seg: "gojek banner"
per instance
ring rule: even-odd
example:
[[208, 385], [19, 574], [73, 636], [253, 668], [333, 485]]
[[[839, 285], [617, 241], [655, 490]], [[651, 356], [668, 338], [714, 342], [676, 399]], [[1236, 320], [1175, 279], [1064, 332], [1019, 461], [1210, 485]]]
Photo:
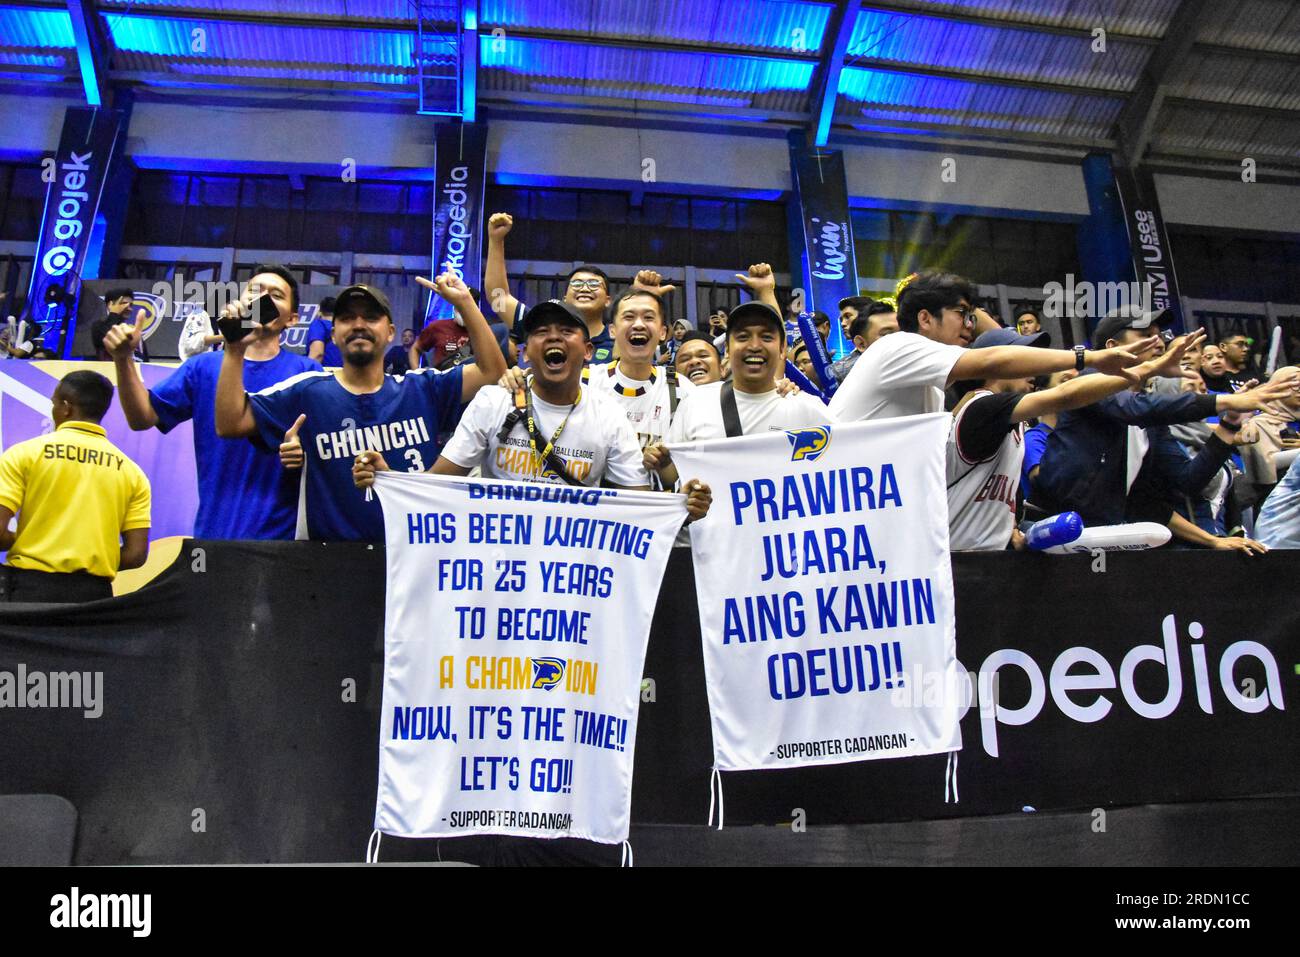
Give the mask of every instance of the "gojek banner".
[[939, 413], [848, 425], [832, 425], [675, 446], [670, 450], [678, 471], [711, 485], [715, 501], [707, 516], [690, 525], [716, 769], [731, 770], [793, 767], [950, 752], [962, 748], [958, 719], [968, 691], [956, 662], [954, 608], [945, 486], [945, 442], [952, 417]]
[[546, 838], [575, 837], [606, 843], [625, 841], [629, 829], [633, 758], [643, 665], [653, 612], [673, 539], [686, 517], [683, 495], [384, 472], [374, 484], [384, 511], [387, 548], [386, 652], [375, 829], [403, 837], [450, 837], [489, 833]]

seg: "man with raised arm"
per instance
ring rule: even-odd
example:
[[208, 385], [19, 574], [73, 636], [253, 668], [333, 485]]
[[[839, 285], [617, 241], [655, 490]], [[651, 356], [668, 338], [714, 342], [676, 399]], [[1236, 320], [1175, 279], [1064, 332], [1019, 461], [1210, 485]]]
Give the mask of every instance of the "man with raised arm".
[[[301, 474], [283, 467], [275, 453], [242, 440], [219, 437], [215, 428], [215, 407], [219, 376], [224, 361], [221, 352], [206, 352], [193, 356], [151, 390], [145, 387], [132, 356], [141, 333], [139, 323], [133, 326], [122, 323], [110, 329], [103, 341], [116, 366], [119, 399], [128, 424], [137, 432], [156, 427], [163, 435], [191, 419], [199, 498], [194, 527], [195, 538], [218, 539], [285, 540], [295, 537]], [[244, 390], [256, 393], [301, 373], [322, 369], [318, 362], [282, 349], [279, 336], [266, 336], [248, 346], [242, 367]], [[292, 274], [279, 265], [256, 266], [241, 299], [246, 307], [258, 297], [269, 294], [285, 327], [295, 324], [298, 310], [298, 283]]]
[[1135, 380], [1125, 369], [1141, 361], [1132, 350], [1119, 347], [1093, 351], [1080, 346], [1071, 351], [1011, 345], [975, 350], [965, 348], [980, 334], [1000, 327], [988, 314], [975, 308], [976, 290], [968, 280], [952, 274], [927, 271], [909, 280], [899, 293], [897, 317], [899, 331], [876, 342], [854, 365], [830, 401], [830, 409], [840, 421], [857, 421], [943, 411], [945, 388], [958, 381], [1025, 378], [1073, 368], [1089, 368]]
[[306, 417], [283, 456], [299, 449], [305, 468], [298, 538], [383, 542], [382, 514], [376, 501], [367, 502], [352, 484], [351, 467], [355, 457], [368, 448], [386, 451], [410, 471], [424, 471], [442, 450], [441, 434], [453, 428], [458, 408], [506, 372], [505, 362], [497, 343], [464, 282], [447, 272], [432, 282], [421, 277], [416, 281], [436, 291], [465, 317], [475, 360], [442, 372], [422, 368], [397, 377], [384, 373], [384, 357], [395, 335], [391, 306], [381, 291], [362, 285], [350, 286], [338, 295], [331, 336], [344, 361], [339, 370], [302, 373], [272, 387], [250, 394], [242, 386], [242, 368], [247, 350], [265, 336], [278, 336], [282, 320], [254, 328], [246, 337], [228, 343], [223, 357], [216, 402], [216, 425], [219, 436], [256, 438], [266, 449], [276, 449], [301, 415]]

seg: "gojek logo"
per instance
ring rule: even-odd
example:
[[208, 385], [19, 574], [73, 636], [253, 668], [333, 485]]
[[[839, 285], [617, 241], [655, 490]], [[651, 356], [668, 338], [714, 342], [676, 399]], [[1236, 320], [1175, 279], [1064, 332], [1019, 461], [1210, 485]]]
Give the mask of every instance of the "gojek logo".
[[75, 260], [75, 251], [65, 245], [61, 245], [49, 249], [42, 258], [42, 268], [46, 274], [52, 277], [59, 277], [65, 274], [72, 266]]
[[[1046, 681], [1039, 665], [1029, 653], [1014, 649], [1001, 649], [990, 654], [980, 667], [976, 690], [971, 690], [960, 715], [964, 716], [972, 699], [978, 699], [982, 742], [987, 755], [999, 757], [998, 725], [1023, 726], [1037, 718], [1045, 706], [1048, 692], [1060, 713], [1079, 723], [1096, 723], [1105, 718], [1116, 702], [1101, 692], [1117, 688], [1116, 676], [1111, 664], [1096, 650], [1082, 646], [1065, 649], [1052, 663]], [[1136, 714], [1152, 720], [1167, 718], [1180, 706], [1185, 688], [1175, 616], [1170, 614], [1162, 622], [1163, 645], [1142, 644], [1130, 649], [1119, 664], [1118, 686], [1123, 699]], [[1279, 667], [1271, 651], [1258, 641], [1240, 640], [1227, 645], [1218, 661], [1217, 678], [1223, 700], [1240, 712], [1258, 714], [1270, 708], [1285, 710]], [[1197, 706], [1206, 714], [1214, 714], [1215, 702], [1201, 623], [1192, 621], [1186, 631], [1191, 643], [1188, 649]], [[1029, 699], [1019, 707], [1005, 707], [990, 690], [999, 687], [998, 671], [1018, 667], [1029, 681]], [[1151, 702], [1140, 696], [1135, 686], [1135, 672], [1144, 661], [1162, 665], [1167, 676], [1167, 690], [1161, 699]], [[1263, 666], [1264, 687], [1252, 696], [1240, 687], [1234, 670], [1243, 658], [1252, 658]], [[1086, 702], [1077, 699], [1087, 693], [1092, 697]]]

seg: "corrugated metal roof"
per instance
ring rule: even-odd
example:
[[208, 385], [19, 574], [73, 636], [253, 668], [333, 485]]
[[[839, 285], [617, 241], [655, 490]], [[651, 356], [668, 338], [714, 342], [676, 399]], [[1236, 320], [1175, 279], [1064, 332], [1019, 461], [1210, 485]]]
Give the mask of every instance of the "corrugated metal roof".
[[1300, 156], [1300, 118], [1273, 117], [1233, 110], [1193, 107], [1181, 104], [1171, 104], [1162, 111], [1153, 131], [1152, 150], [1225, 152], [1243, 157], [1258, 156]]
[[625, 99], [653, 91], [688, 98], [693, 95], [712, 97], [724, 93], [749, 93], [753, 105], [772, 110], [803, 111], [807, 108], [808, 91], [814, 68], [811, 63], [714, 54], [676, 53], [630, 48], [615, 48], [513, 37], [499, 50], [494, 47], [491, 35], [481, 35], [479, 90], [484, 91], [507, 90], [526, 91], [539, 89], [539, 82], [554, 86], [554, 80], [566, 80], [565, 89], [582, 89], [586, 95], [607, 96], [622, 88]]
[[1091, 138], [1104, 138], [1119, 115], [1123, 102], [1117, 99], [1043, 91], [1026, 88], [1001, 87], [961, 80], [900, 74], [857, 68], [845, 69], [838, 109], [850, 122], [853, 115], [970, 127]]
[[[182, 58], [201, 72], [203, 64], [225, 68], [247, 64], [315, 64], [365, 68], [413, 68], [414, 32], [370, 30], [338, 30], [199, 20], [111, 15], [105, 17], [115, 51], [112, 60], [114, 67], [131, 70], [164, 69], [169, 60]], [[203, 36], [203, 51], [194, 50], [195, 36]]]
[[75, 44], [68, 11], [55, 9], [0, 7], [0, 47], [48, 49], [73, 49]]
[[129, 9], [148, 9], [163, 12], [169, 10], [211, 10], [215, 12], [285, 14], [340, 19], [358, 18], [372, 20], [382, 19], [414, 23], [414, 0], [97, 0], [99, 9], [115, 13]]
[[1214, 7], [1198, 32], [1198, 39], [1207, 42], [1224, 44], [1229, 46], [1300, 55], [1300, 4], [1292, 0], [1245, 0], [1228, 6]]
[[[1055, 0], [903, 0], [918, 9], [959, 15], [963, 13], [995, 19], [1076, 28], [1088, 32], [1096, 25], [1145, 37], [1160, 37], [1181, 0]], [[870, 6], [870, 0], [863, 0], [864, 5]]]
[[1275, 59], [1258, 59], [1214, 52], [1195, 51], [1176, 66], [1167, 80], [1170, 94], [1179, 97], [1206, 99], [1230, 104], [1300, 110], [1300, 59], [1291, 62]]
[[570, 31], [577, 35], [643, 39], [670, 39], [702, 44], [717, 44], [753, 49], [781, 49], [799, 52], [820, 50], [831, 9], [830, 5], [793, 2], [789, 0], [653, 0], [480, 0], [479, 23], [485, 29], [495, 26]]
[[1105, 56], [1093, 52], [1091, 35], [1083, 32], [1076, 38], [1031, 31], [962, 23], [922, 16], [864, 9], [859, 13], [848, 48], [846, 63], [860, 63], [864, 58], [975, 71], [991, 76], [1089, 86], [1119, 91], [1132, 89], [1151, 52], [1146, 46], [1113, 42]]

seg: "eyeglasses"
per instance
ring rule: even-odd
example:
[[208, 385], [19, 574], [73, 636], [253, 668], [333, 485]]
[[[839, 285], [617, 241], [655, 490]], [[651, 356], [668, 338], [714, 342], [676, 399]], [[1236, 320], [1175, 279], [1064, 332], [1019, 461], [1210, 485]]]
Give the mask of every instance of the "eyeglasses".
[[584, 290], [596, 291], [602, 289], [604, 285], [603, 280], [597, 278], [592, 279], [569, 279], [569, 287], [575, 290]]
[[967, 327], [973, 327], [976, 322], [976, 317], [973, 311], [955, 307], [951, 310], [956, 313], [963, 325]]

